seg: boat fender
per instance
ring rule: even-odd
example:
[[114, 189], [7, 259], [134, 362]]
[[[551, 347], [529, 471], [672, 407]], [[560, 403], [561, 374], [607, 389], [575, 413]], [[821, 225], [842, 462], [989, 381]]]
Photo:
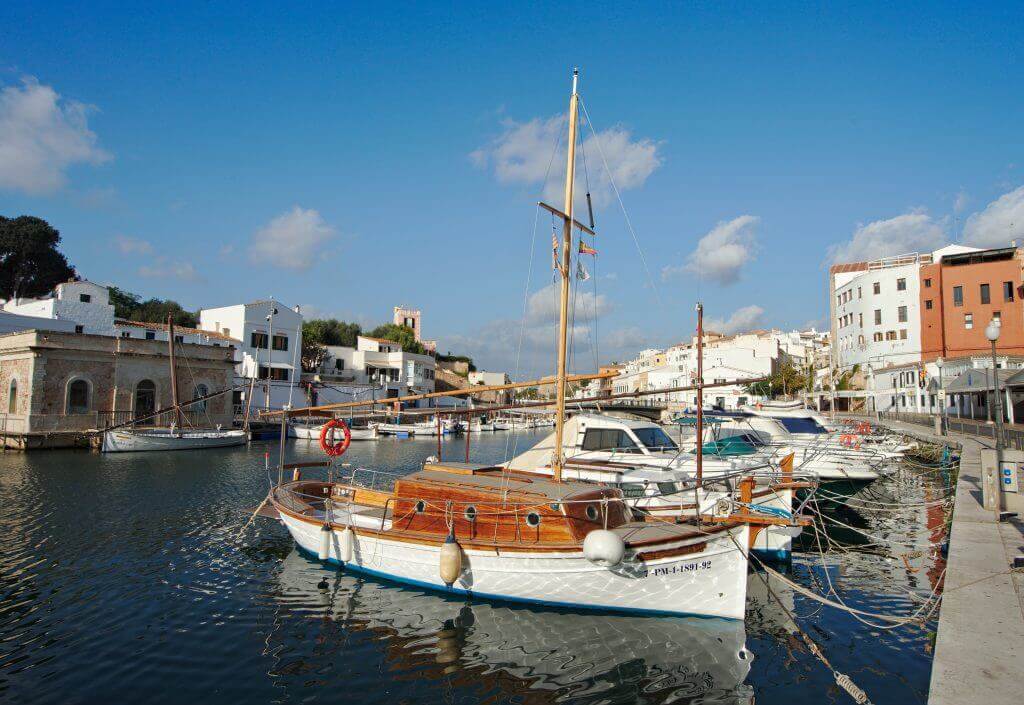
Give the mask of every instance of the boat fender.
[[601, 529], [589, 532], [585, 538], [583, 548], [584, 556], [591, 562], [604, 567], [612, 567], [622, 562], [625, 554], [625, 544], [622, 538], [612, 531]]
[[328, 558], [330, 553], [330, 543], [332, 532], [330, 526], [325, 523], [321, 528], [320, 544], [318, 554], [318, 559], [325, 562]]
[[346, 563], [351, 562], [353, 554], [354, 544], [354, 533], [350, 527], [346, 527], [341, 533], [339, 541], [339, 557], [342, 562]]
[[442, 581], [450, 588], [462, 573], [462, 551], [454, 536], [453, 531], [449, 534], [441, 548], [439, 562], [439, 570]]
[[301, 480], [301, 471], [298, 467], [293, 470], [293, 482], [297, 482]]

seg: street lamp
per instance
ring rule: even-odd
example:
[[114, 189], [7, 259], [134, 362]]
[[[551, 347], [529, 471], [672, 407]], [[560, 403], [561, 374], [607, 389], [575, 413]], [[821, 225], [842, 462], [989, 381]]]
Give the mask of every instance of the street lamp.
[[985, 329], [985, 336], [991, 342], [993, 373], [993, 381], [995, 408], [996, 431], [995, 446], [997, 457], [997, 468], [1001, 468], [1003, 460], [1002, 439], [1002, 406], [997, 371], [996, 344], [1001, 331], [1001, 325], [998, 320], [992, 319]]
[[947, 423], [946, 418], [946, 410], [947, 406], [945, 396], [943, 374], [944, 359], [941, 356], [936, 359], [936, 364], [939, 374], [939, 399], [941, 406], [940, 414], [941, 420], [940, 428], [943, 436], [946, 434], [946, 427]]

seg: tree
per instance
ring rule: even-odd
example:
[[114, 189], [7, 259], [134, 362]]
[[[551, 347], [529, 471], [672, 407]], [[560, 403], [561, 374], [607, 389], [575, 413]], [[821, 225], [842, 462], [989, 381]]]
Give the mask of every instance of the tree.
[[748, 394], [772, 398], [785, 394], [793, 394], [806, 387], [806, 378], [804, 372], [785, 361], [764, 381], [746, 385], [745, 390]]
[[117, 287], [111, 286], [109, 289], [109, 296], [110, 302], [114, 307], [114, 312], [115, 318], [127, 320], [133, 320], [132, 316], [138, 307], [140, 302], [140, 297], [135, 294], [122, 290]]
[[304, 333], [302, 342], [301, 353], [301, 358], [302, 370], [305, 372], [316, 372], [325, 360], [328, 352], [326, 347], [318, 342], [306, 338]]
[[109, 287], [109, 299], [115, 310], [114, 315], [119, 319], [143, 322], [166, 323], [168, 315], [172, 316], [175, 325], [193, 328], [198, 327], [198, 314], [185, 310], [177, 301], [152, 298], [142, 302], [139, 295], [114, 287]]
[[391, 324], [382, 324], [369, 333], [370, 337], [378, 338], [388, 340], [397, 343], [401, 346], [403, 351], [416, 354], [426, 354], [426, 349], [419, 342], [415, 340], [415, 333], [412, 328], [403, 325]]
[[61, 240], [59, 232], [42, 219], [30, 216], [22, 216], [11, 219], [0, 216], [0, 297], [11, 299], [18, 297], [36, 297], [49, 293], [57, 284], [73, 279], [75, 272], [58, 248]]
[[359, 324], [346, 322], [335, 319], [312, 319], [303, 323], [303, 339], [312, 341], [322, 345], [327, 345], [351, 347], [356, 347], [356, 339], [362, 332]]

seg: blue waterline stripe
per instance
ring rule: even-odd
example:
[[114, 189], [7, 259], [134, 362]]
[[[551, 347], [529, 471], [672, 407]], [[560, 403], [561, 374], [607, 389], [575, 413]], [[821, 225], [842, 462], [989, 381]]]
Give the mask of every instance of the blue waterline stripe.
[[[662, 610], [651, 610], [636, 608], [595, 606], [572, 603], [513, 597], [472, 591], [454, 587], [447, 588], [423, 581], [396, 577], [390, 574], [350, 564], [344, 564], [332, 558], [325, 562], [347, 571], [363, 574], [387, 582], [411, 586], [446, 595], [461, 595], [473, 598], [482, 598], [490, 601], [522, 604], [603, 613], [625, 613], [637, 615], [652, 616], [690, 617], [705, 619], [720, 619], [728, 621], [742, 621], [742, 619], [721, 616]], [[296, 544], [299, 551], [322, 563], [315, 553], [306, 550]]]

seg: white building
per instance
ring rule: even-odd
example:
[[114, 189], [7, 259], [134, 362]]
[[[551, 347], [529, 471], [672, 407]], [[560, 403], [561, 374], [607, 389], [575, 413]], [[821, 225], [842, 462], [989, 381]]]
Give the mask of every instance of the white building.
[[326, 346], [327, 353], [317, 372], [305, 374], [303, 378], [318, 404], [326, 404], [375, 398], [393, 398], [410, 394], [431, 393], [435, 388], [435, 359], [431, 356], [405, 352], [397, 342], [358, 335], [355, 347]]
[[866, 262], [833, 265], [832, 270], [832, 298], [831, 302], [834, 364], [840, 371], [847, 371], [855, 366], [876, 368], [915, 362], [921, 359], [920, 267], [940, 261], [943, 256], [979, 250], [959, 245], [951, 245], [929, 253], [913, 253]]
[[114, 306], [110, 304], [108, 288], [85, 280], [65, 282], [57, 285], [53, 292], [48, 296], [36, 299], [15, 299], [4, 303], [3, 310], [12, 314], [47, 319], [74, 322], [73, 332], [109, 336], [113, 337], [118, 333], [114, 324]]
[[[252, 403], [254, 409], [280, 409], [290, 402], [294, 405], [302, 401], [302, 395], [297, 389], [301, 367], [302, 324], [303, 318], [298, 308], [292, 309], [275, 300], [263, 300], [250, 303], [200, 310], [199, 315], [200, 330], [239, 340], [236, 356], [236, 384], [242, 385], [257, 377]], [[245, 399], [245, 393], [236, 394], [236, 404]]]

